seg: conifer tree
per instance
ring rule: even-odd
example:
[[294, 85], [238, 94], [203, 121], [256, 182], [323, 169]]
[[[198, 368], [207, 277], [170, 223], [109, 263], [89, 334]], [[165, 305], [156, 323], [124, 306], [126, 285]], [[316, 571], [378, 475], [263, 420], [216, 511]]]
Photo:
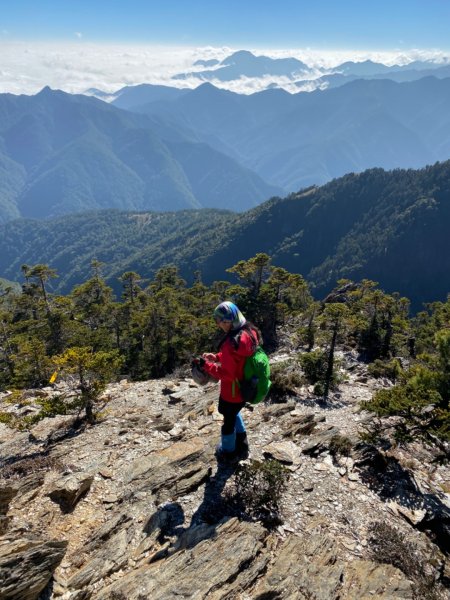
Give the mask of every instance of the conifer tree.
[[328, 398], [330, 387], [334, 378], [335, 352], [339, 334], [343, 332], [347, 325], [347, 322], [350, 316], [350, 311], [346, 305], [337, 303], [335, 304], [327, 304], [321, 317], [322, 323], [331, 333], [331, 337], [329, 344], [327, 359], [327, 366], [323, 384], [323, 399], [325, 402]]
[[62, 354], [54, 357], [53, 361], [61, 376], [66, 376], [72, 378], [72, 387], [77, 393], [77, 405], [80, 411], [84, 411], [86, 419], [89, 423], [94, 423], [96, 418], [95, 409], [101, 401], [101, 396], [105, 389], [108, 382], [118, 377], [123, 360], [116, 351], [104, 352], [93, 352], [91, 348], [85, 347], [72, 347]]

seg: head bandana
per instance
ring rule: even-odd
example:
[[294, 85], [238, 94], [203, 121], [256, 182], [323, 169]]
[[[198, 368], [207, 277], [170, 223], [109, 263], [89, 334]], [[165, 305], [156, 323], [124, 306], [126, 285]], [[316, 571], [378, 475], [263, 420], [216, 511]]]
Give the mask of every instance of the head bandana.
[[232, 324], [232, 329], [238, 329], [242, 327], [246, 322], [245, 318], [242, 314], [237, 306], [233, 303], [229, 301], [225, 301], [220, 304], [215, 308], [214, 313], [214, 318], [222, 321], [231, 322]]

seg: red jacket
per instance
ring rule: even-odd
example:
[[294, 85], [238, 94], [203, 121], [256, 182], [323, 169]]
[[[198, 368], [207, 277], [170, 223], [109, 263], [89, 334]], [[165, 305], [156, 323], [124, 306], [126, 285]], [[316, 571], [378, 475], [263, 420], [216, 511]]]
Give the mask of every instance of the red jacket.
[[240, 334], [238, 347], [236, 347], [229, 335], [225, 340], [216, 356], [215, 362], [209, 361], [205, 361], [204, 370], [216, 379], [220, 380], [221, 384], [220, 389], [220, 395], [223, 400], [234, 403], [239, 403], [243, 401], [240, 392], [238, 381], [243, 379], [244, 375], [244, 366], [246, 358], [254, 354], [256, 347], [256, 342], [257, 336], [255, 331], [251, 335], [247, 330], [243, 329]]

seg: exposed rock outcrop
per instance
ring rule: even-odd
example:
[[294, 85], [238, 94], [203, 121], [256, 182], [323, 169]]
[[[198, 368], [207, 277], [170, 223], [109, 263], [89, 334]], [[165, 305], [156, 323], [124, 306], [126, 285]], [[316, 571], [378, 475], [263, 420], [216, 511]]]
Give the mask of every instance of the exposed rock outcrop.
[[5, 600], [36, 600], [49, 581], [55, 569], [62, 559], [67, 546], [67, 542], [61, 541], [41, 541], [25, 538], [17, 539], [1, 538], [0, 543], [0, 599]]
[[[358, 441], [358, 429], [368, 416], [358, 410], [359, 401], [370, 397], [374, 381], [356, 382], [365, 372], [358, 364], [327, 407], [319, 405], [306, 387], [295, 398], [283, 403], [260, 405], [244, 413], [250, 445], [250, 459], [281, 461], [290, 478], [281, 506], [282, 522], [265, 525], [235, 499], [235, 464], [217, 464], [213, 451], [220, 434], [221, 417], [217, 411], [217, 386], [198, 387], [188, 378], [135, 383], [123, 382], [109, 386], [108, 412], [97, 425], [59, 434], [55, 422], [46, 421], [30, 436], [0, 429], [0, 551], [0, 599], [85, 600], [180, 599], [275, 600], [287, 598], [306, 600], [416, 599], [417, 586], [411, 577], [411, 561], [403, 566], [400, 557], [388, 564], [389, 546], [381, 563], [373, 552], [372, 525], [385, 522], [411, 549], [409, 558], [422, 566], [417, 571], [437, 582], [435, 598], [445, 598], [444, 582], [449, 578], [448, 539], [450, 476], [448, 466], [434, 463], [430, 449], [417, 444], [401, 449], [381, 450]], [[345, 452], [339, 453], [335, 439], [345, 440]], [[67, 428], [68, 419], [60, 419], [61, 426]]]

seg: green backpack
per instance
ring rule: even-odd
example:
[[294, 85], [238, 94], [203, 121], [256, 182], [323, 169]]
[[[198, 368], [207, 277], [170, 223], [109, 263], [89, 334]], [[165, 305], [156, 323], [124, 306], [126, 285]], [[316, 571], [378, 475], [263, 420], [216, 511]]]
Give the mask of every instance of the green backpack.
[[252, 404], [256, 404], [262, 401], [267, 395], [271, 387], [270, 374], [270, 366], [268, 356], [260, 346], [257, 346], [255, 353], [251, 356], [247, 358], [244, 367], [244, 379], [238, 383], [243, 400]]

